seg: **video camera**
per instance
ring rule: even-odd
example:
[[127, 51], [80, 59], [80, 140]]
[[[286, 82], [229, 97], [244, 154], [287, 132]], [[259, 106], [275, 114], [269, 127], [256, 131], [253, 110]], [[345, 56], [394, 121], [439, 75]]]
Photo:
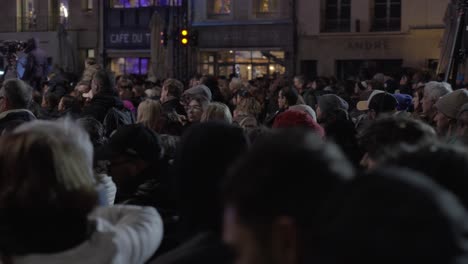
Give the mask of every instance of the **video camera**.
[[19, 51], [23, 51], [27, 46], [27, 43], [22, 41], [12, 40], [4, 40], [6, 41], [2, 41], [0, 47], [0, 53], [5, 56], [8, 57], [12, 56], [14, 54]]

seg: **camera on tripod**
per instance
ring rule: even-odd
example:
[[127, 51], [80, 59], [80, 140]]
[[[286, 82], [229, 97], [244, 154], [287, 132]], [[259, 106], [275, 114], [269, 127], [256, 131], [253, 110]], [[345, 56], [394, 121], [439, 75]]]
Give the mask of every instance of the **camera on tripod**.
[[22, 51], [27, 47], [27, 43], [25, 42], [14, 40], [5, 40], [7, 41], [2, 41], [0, 47], [0, 52], [3, 56], [7, 57], [7, 59], [15, 56], [15, 55], [18, 51]]

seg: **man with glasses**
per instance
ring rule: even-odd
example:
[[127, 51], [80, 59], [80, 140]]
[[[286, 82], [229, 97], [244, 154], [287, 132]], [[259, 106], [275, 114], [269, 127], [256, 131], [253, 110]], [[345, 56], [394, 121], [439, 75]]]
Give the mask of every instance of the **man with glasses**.
[[37, 119], [32, 112], [28, 110], [28, 108], [32, 100], [32, 88], [22, 80], [14, 79], [9, 79], [11, 80], [6, 80], [0, 90], [0, 133], [2, 133], [6, 130], [12, 130], [17, 126], [25, 122], [31, 121]]

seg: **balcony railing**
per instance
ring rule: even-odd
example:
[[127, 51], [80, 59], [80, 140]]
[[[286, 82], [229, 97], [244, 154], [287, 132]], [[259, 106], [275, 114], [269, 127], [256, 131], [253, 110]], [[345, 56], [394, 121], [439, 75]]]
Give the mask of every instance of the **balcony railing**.
[[58, 26], [61, 21], [60, 16], [24, 16], [22, 17], [14, 17], [8, 18], [2, 21], [12, 21], [9, 23], [0, 23], [0, 32], [33, 32], [56, 31]]

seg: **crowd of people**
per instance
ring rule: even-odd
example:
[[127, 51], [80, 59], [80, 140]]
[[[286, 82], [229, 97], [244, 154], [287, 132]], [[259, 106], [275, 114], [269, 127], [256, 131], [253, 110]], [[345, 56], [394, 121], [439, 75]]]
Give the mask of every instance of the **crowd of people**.
[[286, 264], [403, 263], [468, 263], [468, 90], [461, 84], [454, 87], [424, 71], [403, 74], [397, 78], [380, 73], [358, 80], [339, 81], [321, 76], [307, 82], [303, 76], [264, 78], [247, 81], [237, 77], [194, 76], [187, 84], [175, 79], [140, 78], [135, 76], [114, 76], [90, 58], [80, 81], [73, 86], [57, 68], [38, 89], [21, 80], [9, 79], [3, 82], [0, 91], [0, 206], [0, 263], [144, 263], [167, 264], [208, 263], [282, 263]]

